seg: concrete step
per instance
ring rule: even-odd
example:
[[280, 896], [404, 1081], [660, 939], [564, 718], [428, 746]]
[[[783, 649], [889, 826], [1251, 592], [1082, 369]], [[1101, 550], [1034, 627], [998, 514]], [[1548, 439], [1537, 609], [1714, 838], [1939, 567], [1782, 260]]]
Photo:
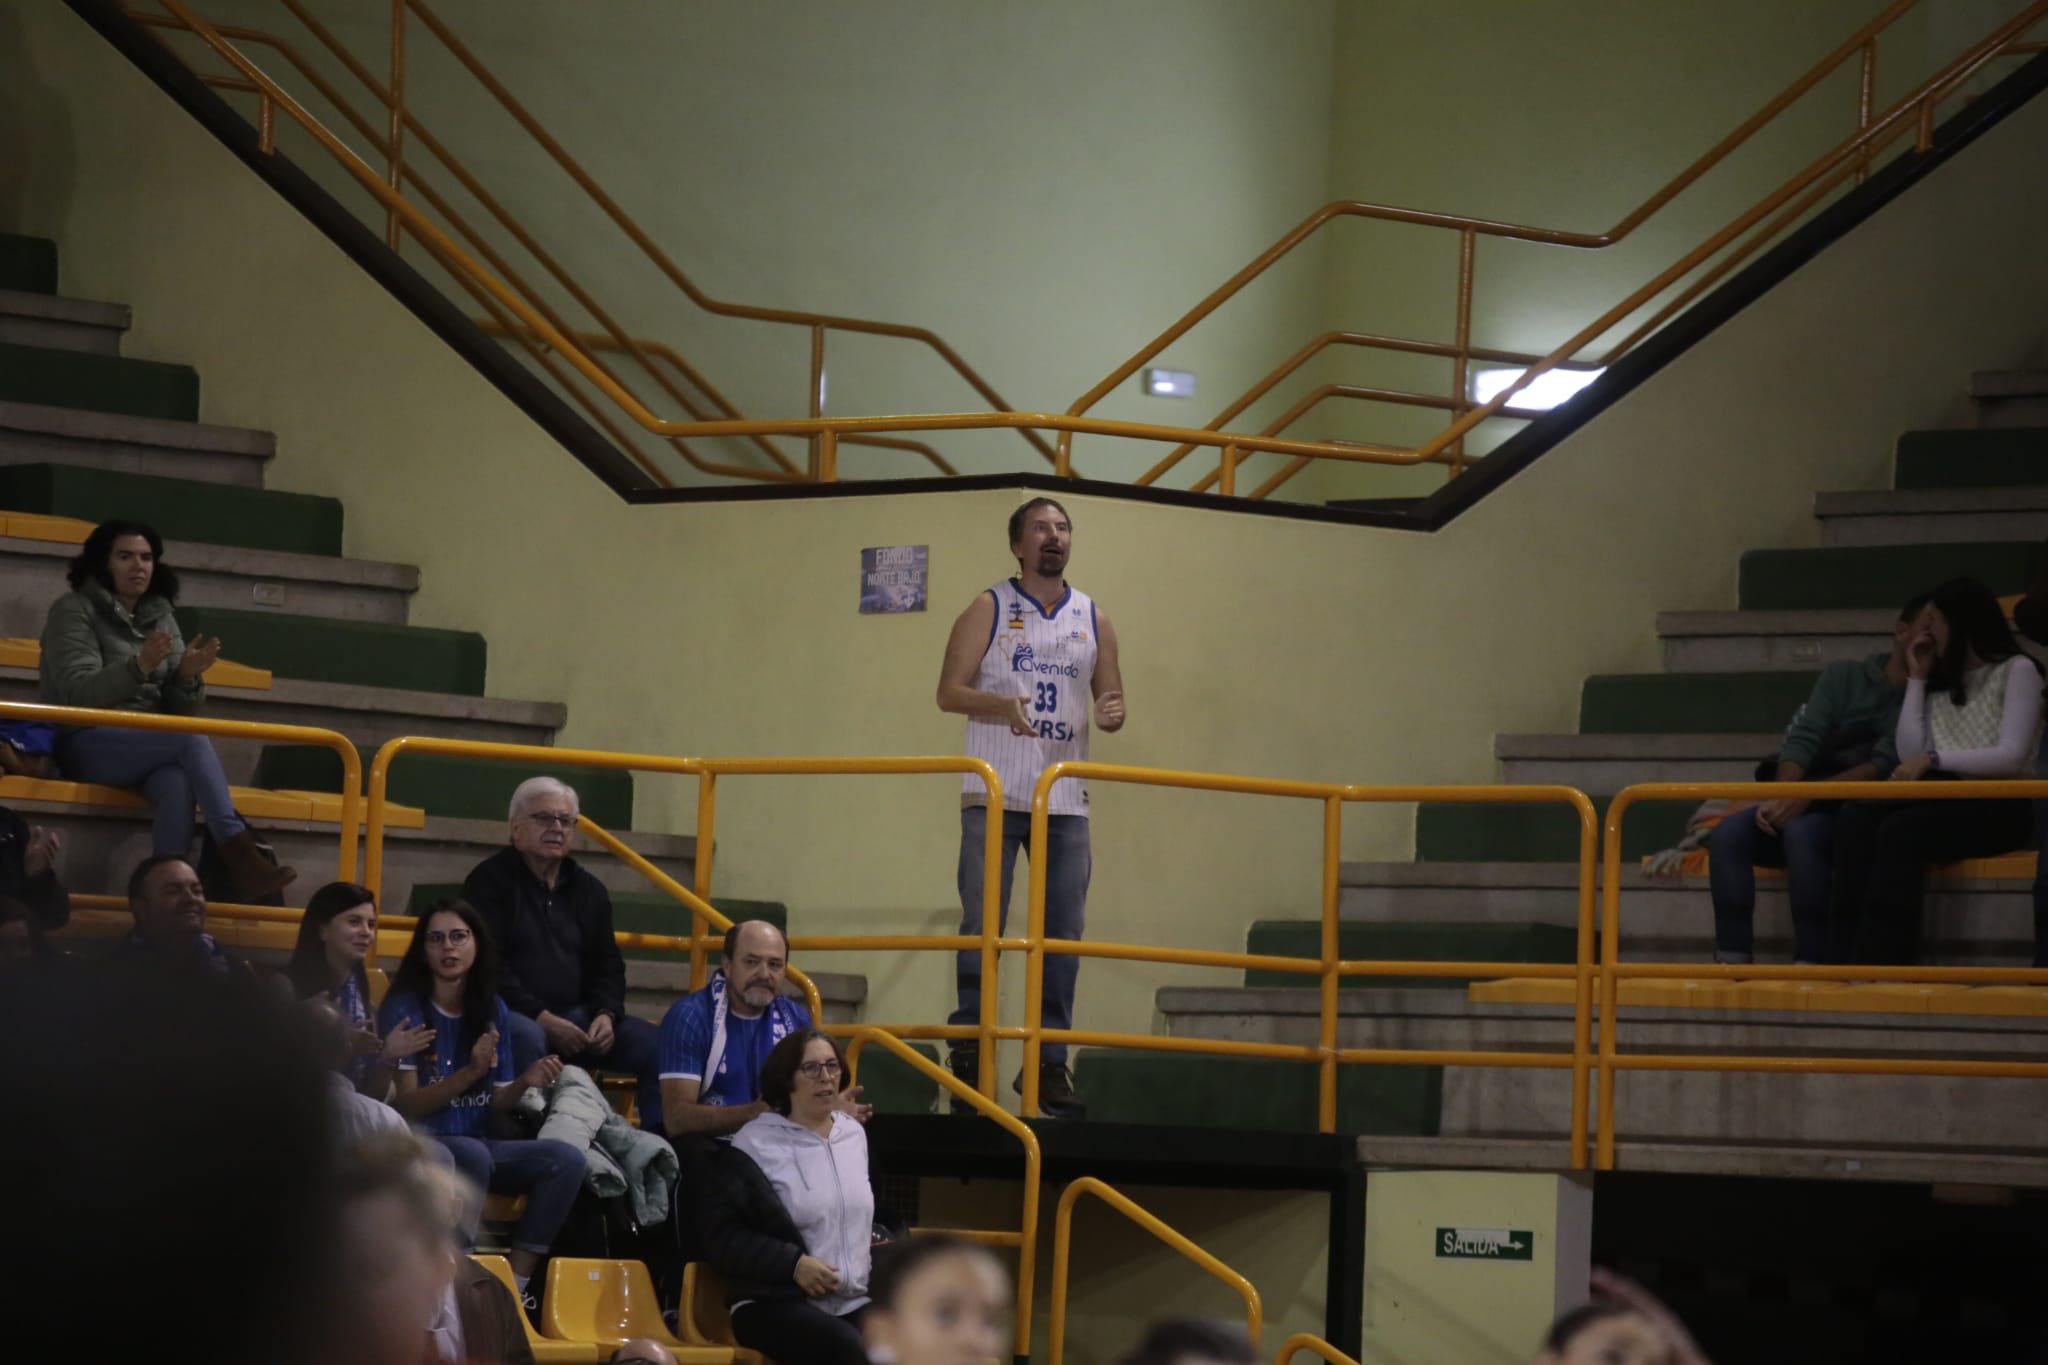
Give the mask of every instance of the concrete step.
[[1976, 408], [1979, 429], [2029, 427], [2048, 427], [2048, 370], [1981, 371], [1972, 376], [1969, 391]]
[[198, 374], [191, 366], [0, 343], [0, 399], [15, 402], [43, 403], [95, 411], [192, 422], [198, 420], [200, 384]]
[[1777, 750], [1781, 735], [1771, 732], [1740, 734], [1536, 734], [1495, 736], [1495, 752], [1505, 783], [1568, 784], [1592, 794], [1608, 795], [1640, 782], [1751, 780], [1758, 759]]
[[344, 514], [340, 499], [65, 464], [43, 463], [0, 466], [0, 506], [11, 510], [95, 522], [143, 515], [164, 538], [322, 556], [341, 556]]
[[223, 426], [107, 413], [35, 403], [0, 401], [0, 465], [54, 463], [180, 478], [251, 488], [262, 487], [264, 466], [276, 451], [272, 433]]
[[[1900, 1185], [1981, 1186], [2011, 1189], [2048, 1187], [2048, 1154], [2016, 1154], [1943, 1146], [1925, 1146], [1915, 1149], [1829, 1143], [1727, 1143], [1640, 1140], [1623, 1133], [1616, 1144], [1616, 1170], [1667, 1174], [1736, 1176], [1773, 1180], [1837, 1180]], [[1413, 1137], [1368, 1135], [1358, 1139], [1359, 1160], [1368, 1167], [1473, 1170], [1559, 1170], [1569, 1161], [1563, 1137]]]
[[[410, 597], [419, 585], [419, 570], [410, 565], [168, 540], [164, 556], [180, 578], [180, 605], [397, 625], [407, 624]], [[66, 571], [77, 546], [0, 536], [0, 636], [39, 637], [49, 605], [68, 590]]]
[[[1496, 862], [1355, 862], [1342, 865], [1340, 913], [1347, 920], [1577, 925], [1577, 867], [1563, 862]], [[1945, 965], [2022, 966], [2030, 964], [2033, 939], [2031, 883], [2022, 879], [1970, 880], [1930, 879], [1922, 921], [1928, 959]], [[1620, 901], [1621, 961], [1711, 961], [1713, 945], [1712, 906], [1705, 878], [1656, 879], [1645, 876], [1637, 864], [1623, 866]], [[1782, 878], [1759, 877], [1755, 925], [1759, 960], [1789, 962], [1792, 955], [1792, 921]]]
[[1822, 523], [1823, 545], [1834, 547], [2029, 540], [2048, 538], [2048, 486], [2033, 486], [1817, 493], [1813, 510]]
[[112, 356], [119, 355], [122, 336], [130, 325], [130, 310], [124, 305], [67, 299], [40, 293], [0, 289], [0, 343]]
[[1668, 673], [1791, 672], [1814, 673], [1835, 661], [1861, 658], [1891, 648], [1891, 628], [1898, 612], [1896, 607], [1854, 607], [1846, 608], [1769, 611], [1682, 611], [1658, 613], [1656, 625], [1662, 644], [1664, 667]]
[[[120, 895], [130, 869], [151, 852], [148, 811], [18, 800], [11, 805], [31, 823], [56, 827], [64, 836], [61, 873], [72, 891]], [[414, 882], [460, 882], [477, 863], [506, 846], [505, 820], [479, 820], [428, 816], [423, 829], [387, 829], [383, 900], [394, 907], [406, 905]], [[285, 893], [288, 904], [301, 907], [312, 892], [335, 877], [338, 829], [333, 823], [274, 820], [259, 825], [274, 845], [281, 861], [298, 867], [301, 876]], [[619, 836], [668, 875], [687, 885], [691, 883], [695, 841], [691, 836], [629, 831]], [[615, 892], [642, 892], [649, 884], [632, 869], [600, 852], [585, 851], [580, 860]]]
[[[1739, 1073], [1633, 1072], [1618, 1078], [1616, 1132], [1636, 1141], [1763, 1145], [1826, 1144], [2048, 1157], [2039, 1126], [2038, 1085], [2019, 1080]], [[1617, 1045], [1623, 1052], [1772, 1054], [2032, 1060], [2048, 1041], [2048, 1019], [1745, 1011], [1629, 1007], [1619, 1015]], [[1473, 1005], [1457, 992], [1365, 990], [1339, 996], [1338, 1046], [1570, 1052], [1572, 1017], [1567, 1007]], [[1440, 1133], [1446, 1137], [1562, 1140], [1570, 1131], [1571, 1089], [1569, 1070], [1446, 1067], [1443, 1076]], [[1171, 988], [1159, 991], [1157, 1005], [1172, 1036], [1315, 1046], [1318, 996], [1313, 989]]]
[[[534, 745], [550, 744], [568, 716], [561, 703], [496, 699], [455, 694], [278, 678], [270, 690], [210, 687], [208, 715], [220, 719], [303, 725], [337, 730], [360, 747], [366, 766], [378, 745], [398, 736], [427, 734], [445, 738]], [[252, 786], [263, 743], [258, 741], [218, 740], [215, 744], [231, 782]], [[37, 680], [33, 670], [0, 667], [0, 700], [36, 701]]]

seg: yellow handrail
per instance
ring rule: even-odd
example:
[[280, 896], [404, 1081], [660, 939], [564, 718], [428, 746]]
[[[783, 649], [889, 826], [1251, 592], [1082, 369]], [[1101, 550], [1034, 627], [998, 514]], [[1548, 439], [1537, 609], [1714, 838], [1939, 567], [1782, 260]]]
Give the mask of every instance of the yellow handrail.
[[[1873, 117], [1869, 103], [1877, 37], [1918, 4], [1919, 0], [1896, 0], [1605, 232], [1591, 233], [1423, 211], [1361, 201], [1336, 201], [1320, 207], [1076, 400], [1067, 412], [1082, 414], [1236, 294], [1328, 224], [1343, 218], [1362, 218], [1457, 233], [1460, 247], [1451, 401], [1463, 410], [1448, 427], [1418, 448], [1427, 458], [1451, 450], [1455, 473], [1464, 435], [1480, 422], [1501, 412], [1511, 398], [1542, 374], [1569, 361], [1578, 351], [1835, 167], [1863, 170], [1873, 155], [1918, 120], [1922, 151], [1926, 149], [1933, 108], [1991, 59], [2020, 50], [2019, 38], [2048, 12], [2048, 4], [2033, 3], [1880, 115]], [[1620, 242], [1854, 56], [1864, 63], [1857, 133], [1798, 174], [1712, 238], [1532, 366], [1487, 404], [1471, 404], [1466, 395], [1475, 242], [1480, 236], [1583, 249], [1600, 249]], [[1681, 306], [1671, 306], [1607, 353], [1598, 364], [1610, 364]], [[1186, 453], [1184, 446], [1153, 467], [1142, 480], [1150, 483]], [[1238, 413], [1272, 384], [1265, 382], [1224, 410]], [[1062, 435], [1056, 471], [1066, 473], [1072, 442]]]
[[357, 829], [364, 817], [361, 799], [362, 760], [354, 744], [339, 732], [319, 727], [216, 719], [208, 717], [64, 706], [41, 703], [0, 701], [0, 717], [73, 726], [99, 726], [315, 745], [332, 750], [339, 755], [343, 770], [338, 858], [338, 880], [352, 880], [355, 874]]
[[971, 1230], [945, 1230], [987, 1244], [1017, 1248], [1015, 1355], [1020, 1359], [1029, 1356], [1039, 1203], [1042, 1178], [1042, 1157], [1039, 1142], [1030, 1128], [995, 1102], [989, 1095], [965, 1084], [949, 1071], [932, 1063], [889, 1031], [873, 1026], [853, 1030], [846, 1051], [850, 1085], [857, 1076], [861, 1050], [870, 1042], [884, 1049], [1018, 1138], [1024, 1149], [1023, 1197], [1019, 1232], [1013, 1234]]
[[1068, 1184], [1058, 1204], [1056, 1217], [1047, 1350], [1048, 1365], [1061, 1365], [1063, 1358], [1071, 1228], [1073, 1207], [1082, 1196], [1091, 1195], [1110, 1205], [1124, 1216], [1237, 1292], [1244, 1301], [1248, 1338], [1257, 1347], [1263, 1331], [1263, 1306], [1258, 1290], [1244, 1276], [1190, 1240], [1186, 1236], [1108, 1184], [1093, 1177], [1081, 1177]]
[[[1722, 799], [1760, 801], [1784, 796], [1785, 784], [1749, 782], [1634, 783], [1617, 794], [1608, 807], [1604, 826], [1602, 912], [1598, 972], [1602, 1022], [1598, 1047], [1597, 1169], [1615, 1168], [1615, 1075], [1622, 1070], [2048, 1078], [2048, 1062], [2006, 1062], [1929, 1058], [1628, 1054], [1618, 1052], [1618, 983], [1623, 978], [1671, 976], [1712, 979], [1911, 982], [1992, 985], [2048, 985], [2048, 968], [1942, 967], [1858, 965], [1825, 966], [1619, 962], [1619, 914], [1622, 821], [1631, 806], [1645, 801]], [[2048, 780], [2005, 780], [1801, 782], [1797, 789], [1802, 800], [1921, 799], [2048, 798]]]
[[[1389, 464], [1446, 463], [1455, 475], [1465, 464], [1463, 438], [1480, 421], [1519, 414], [1509, 404], [1516, 393], [1690, 273], [1779, 209], [1786, 210], [1610, 350], [1602, 364], [1625, 352], [1851, 175], [1862, 178], [1876, 153], [1917, 127], [1920, 148], [1930, 145], [1934, 108], [1994, 58], [2038, 49], [2021, 37], [2048, 12], [2048, 0], [2037, 0], [1880, 115], [1869, 107], [1877, 38], [1919, 1], [1895, 2], [1608, 231], [1585, 233], [1357, 202], [1326, 204], [1060, 415], [1014, 411], [942, 341], [926, 330], [830, 315], [730, 304], [705, 296], [421, 0], [397, 0], [393, 13], [391, 85], [381, 85], [295, 0], [286, 6], [349, 65], [389, 111], [389, 133], [381, 138], [346, 103], [336, 102], [387, 160], [382, 174], [361, 161], [227, 41], [231, 31], [200, 21], [183, 0], [160, 0], [174, 24], [198, 35], [241, 73], [213, 83], [259, 94], [265, 137], [276, 108], [298, 121], [380, 201], [394, 242], [401, 226], [420, 239], [484, 305], [494, 330], [513, 335], [659, 483], [667, 479], [548, 357], [550, 351], [645, 430], [669, 440], [692, 463], [712, 474], [757, 479], [835, 481], [840, 442], [903, 447], [950, 469], [930, 448], [889, 434], [915, 431], [1010, 428], [1022, 432], [1063, 476], [1072, 475], [1071, 437], [1083, 433], [1178, 443], [1175, 450], [1138, 480], [1150, 483], [1197, 445], [1215, 447], [1222, 463], [1194, 486], [1235, 495], [1235, 466], [1250, 451], [1280, 453], [1292, 459], [1248, 495], [1267, 497], [1313, 459]], [[1414, 448], [1362, 442], [1301, 442], [1217, 429], [1227, 416], [1198, 431], [1154, 424], [1094, 422], [1081, 417], [1107, 392], [1322, 226], [1341, 217], [1366, 217], [1460, 234], [1457, 337], [1450, 345], [1345, 333], [1345, 345], [1448, 355], [1454, 361], [1452, 395], [1337, 385], [1298, 405], [1294, 417], [1331, 395], [1448, 408], [1455, 418], [1439, 435]], [[693, 370], [686, 373], [726, 416], [710, 419], [657, 369], [647, 344], [626, 336], [420, 126], [403, 102], [404, 22], [408, 11], [420, 20], [668, 278], [697, 305], [717, 314], [810, 328], [813, 362], [809, 418], [760, 422], [746, 420]], [[1857, 132], [1557, 349], [1528, 363], [1518, 379], [1486, 404], [1471, 404], [1463, 390], [1469, 361], [1508, 355], [1470, 344], [1473, 244], [1480, 235], [1594, 250], [1618, 242], [1855, 55], [1863, 61]], [[839, 419], [822, 416], [823, 338], [832, 329], [913, 339], [933, 348], [999, 411]], [[538, 298], [404, 165], [402, 139], [409, 130], [430, 148], [606, 326], [606, 349], [626, 349], [696, 421], [663, 421], [628, 391]], [[769, 470], [714, 464], [697, 457], [683, 441], [690, 436], [752, 438], [782, 467]], [[407, 182], [421, 189], [512, 285], [493, 275], [423, 217], [403, 196]], [[765, 436], [805, 436], [812, 444], [809, 469], [797, 472]], [[1278, 381], [1278, 371], [1225, 410], [1235, 414]], [[278, 47], [304, 71], [305, 64], [268, 34], [249, 37]], [[1047, 449], [1039, 431], [1059, 432], [1057, 449]]]
[[[1558, 785], [1419, 786], [1349, 785], [1141, 768], [1093, 762], [1061, 761], [1046, 766], [1035, 787], [1031, 815], [1025, 1005], [1025, 1061], [1021, 1089], [1024, 1114], [1037, 1116], [1040, 1052], [1045, 1042], [1316, 1061], [1319, 1068], [1318, 1126], [1324, 1132], [1335, 1130], [1338, 1066], [1345, 1063], [1489, 1066], [1571, 1069], [1573, 1094], [1570, 1163], [1575, 1170], [1586, 1166], [1594, 924], [1593, 874], [1598, 850], [1598, 818], [1585, 793]], [[1042, 1027], [1044, 960], [1048, 953], [1231, 967], [1266, 967], [1270, 961], [1255, 955], [1046, 939], [1045, 910], [1052, 788], [1068, 778], [1317, 801], [1323, 806], [1321, 933], [1318, 1041], [1315, 1048]], [[1575, 964], [1536, 964], [1345, 961], [1338, 958], [1342, 809], [1346, 803], [1407, 803], [1423, 801], [1567, 804], [1576, 812], [1580, 824], [1578, 950]], [[1574, 1046], [1571, 1054], [1462, 1050], [1346, 1049], [1337, 1047], [1338, 987], [1343, 976], [1500, 976], [1570, 977], [1574, 982]]]
[[1298, 1353], [1306, 1351], [1333, 1365], [1361, 1365], [1358, 1361], [1343, 1353], [1319, 1336], [1304, 1333], [1290, 1337], [1283, 1343], [1275, 1360], [1275, 1365], [1287, 1365]]

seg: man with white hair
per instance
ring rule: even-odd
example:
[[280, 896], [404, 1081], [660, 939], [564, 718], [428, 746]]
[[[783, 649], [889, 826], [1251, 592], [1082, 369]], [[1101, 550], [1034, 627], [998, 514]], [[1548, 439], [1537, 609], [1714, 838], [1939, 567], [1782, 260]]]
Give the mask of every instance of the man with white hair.
[[639, 1077], [641, 1113], [658, 1113], [657, 1030], [651, 1022], [625, 1014], [625, 964], [615, 941], [611, 901], [606, 887], [569, 854], [580, 809], [576, 791], [552, 777], [538, 776], [523, 782], [513, 793], [509, 813], [510, 845], [474, 867], [464, 883], [463, 896], [487, 922], [499, 954], [499, 993], [509, 1008], [515, 1073], [550, 1053], [586, 1069], [625, 1072]]

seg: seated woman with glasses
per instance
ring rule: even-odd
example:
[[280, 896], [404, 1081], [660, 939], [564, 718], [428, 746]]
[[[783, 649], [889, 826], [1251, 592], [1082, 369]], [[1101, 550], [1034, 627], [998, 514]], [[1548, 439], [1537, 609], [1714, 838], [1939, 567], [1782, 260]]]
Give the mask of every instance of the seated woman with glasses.
[[515, 1229], [510, 1259], [522, 1299], [530, 1311], [537, 1309], [537, 1295], [527, 1283], [570, 1213], [587, 1168], [584, 1153], [563, 1142], [492, 1137], [493, 1115], [512, 1108], [527, 1089], [550, 1086], [563, 1069], [559, 1057], [543, 1057], [515, 1077], [510, 1050], [502, 1041], [509, 1030], [507, 1005], [496, 995], [497, 953], [480, 915], [464, 901], [444, 897], [421, 917], [380, 1012], [381, 1031], [388, 1037], [402, 1030], [431, 1029], [420, 1053], [400, 1060], [392, 1107], [449, 1150], [458, 1168], [483, 1190], [527, 1195], [527, 1206]]
[[807, 1028], [784, 1037], [762, 1064], [759, 1095], [770, 1109], [735, 1132], [729, 1149], [716, 1156], [701, 1199], [707, 1257], [724, 1279], [737, 1342], [773, 1360], [819, 1365], [868, 1365], [859, 1323], [866, 1305], [875, 1209], [869, 1178], [866, 1131], [848, 1112], [845, 1065], [836, 1040], [822, 1031]]

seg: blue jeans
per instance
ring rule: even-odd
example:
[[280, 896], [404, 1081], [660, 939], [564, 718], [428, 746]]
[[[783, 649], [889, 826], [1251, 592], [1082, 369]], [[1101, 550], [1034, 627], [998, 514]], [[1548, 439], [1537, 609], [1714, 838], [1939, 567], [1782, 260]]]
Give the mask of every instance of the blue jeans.
[[[1087, 816], [1057, 815], [1049, 817], [1044, 934], [1049, 938], [1078, 940], [1083, 936], [1085, 903], [1092, 867]], [[986, 808], [978, 805], [962, 807], [958, 883], [963, 912], [960, 934], [977, 935], [982, 932]], [[1042, 1025], [1050, 1029], [1071, 1029], [1079, 958], [1049, 954], [1044, 958]], [[1029, 841], [1030, 812], [1005, 810], [1002, 814], [1000, 892], [998, 934], [1005, 932], [1018, 850]], [[953, 1024], [977, 1024], [980, 1018], [982, 962], [979, 950], [962, 950], [957, 956], [958, 1006], [948, 1020]], [[1042, 1065], [1064, 1065], [1068, 1049], [1064, 1043], [1046, 1043], [1042, 1051]]]
[[548, 1255], [554, 1240], [571, 1211], [587, 1170], [585, 1154], [566, 1143], [550, 1140], [506, 1140], [436, 1135], [435, 1140], [450, 1152], [459, 1170], [480, 1188], [496, 1193], [525, 1194], [528, 1203], [514, 1231], [513, 1248], [539, 1255]]
[[227, 780], [211, 743], [205, 735], [89, 726], [61, 739], [58, 754], [60, 772], [73, 781], [140, 789], [153, 806], [153, 854], [191, 857], [195, 801], [217, 843], [242, 832], [247, 827], [233, 807]]
[[1756, 894], [1754, 867], [1785, 868], [1794, 926], [1796, 962], [1816, 964], [1826, 962], [1835, 809], [1810, 810], [1790, 823], [1779, 836], [1767, 833], [1755, 823], [1756, 807], [1734, 811], [1713, 828], [1708, 843], [1711, 895], [1714, 912], [1717, 961], [1753, 962], [1753, 917]]
[[[588, 1070], [630, 1074], [638, 1078], [638, 1111], [643, 1117], [659, 1109], [659, 1078], [657, 1062], [658, 1027], [646, 1020], [631, 1015], [614, 1018], [614, 1044], [608, 1053], [596, 1057], [585, 1055], [563, 1056], [562, 1060]], [[545, 1032], [536, 1019], [508, 1009], [515, 1074], [519, 1074], [549, 1052]], [[553, 1011], [586, 1030], [590, 1020], [589, 1008], [580, 1005], [565, 1011]]]

